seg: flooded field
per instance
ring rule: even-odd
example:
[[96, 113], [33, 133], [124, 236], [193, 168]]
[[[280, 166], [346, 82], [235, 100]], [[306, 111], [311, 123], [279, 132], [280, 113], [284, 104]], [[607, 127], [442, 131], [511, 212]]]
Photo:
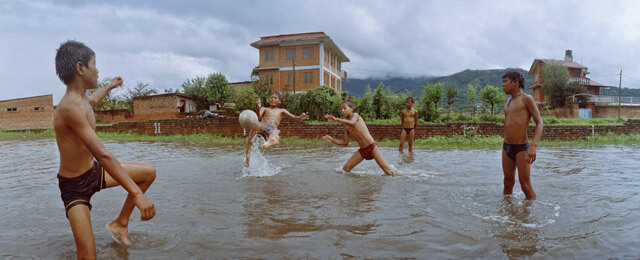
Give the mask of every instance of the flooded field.
[[[99, 258], [125, 259], [302, 258], [409, 258], [452, 259], [469, 258], [498, 259], [510, 258], [595, 259], [639, 259], [640, 252], [640, 146], [620, 146], [539, 148], [537, 161], [532, 168], [532, 183], [539, 199], [526, 202], [518, 184], [514, 188], [515, 196], [502, 196], [502, 178], [500, 150], [418, 149], [412, 154], [400, 154], [396, 148], [381, 148], [386, 160], [400, 170], [403, 176], [393, 177], [381, 176], [382, 172], [373, 161], [366, 161], [357, 166], [352, 173], [344, 174], [340, 169], [358, 147], [314, 146], [277, 146], [262, 154], [254, 153], [251, 169], [243, 170], [243, 145], [147, 142], [124, 142], [106, 141], [106, 147], [122, 161], [149, 162], [157, 168], [157, 179], [147, 193], [156, 206], [157, 216], [149, 222], [139, 222], [139, 211], [134, 211], [129, 231], [134, 245], [129, 247], [116, 244], [104, 228], [105, 224], [116, 217], [127, 193], [120, 187], [101, 191], [92, 198], [92, 218]], [[75, 259], [75, 246], [57, 186], [58, 154], [54, 139], [0, 141], [0, 258]]]

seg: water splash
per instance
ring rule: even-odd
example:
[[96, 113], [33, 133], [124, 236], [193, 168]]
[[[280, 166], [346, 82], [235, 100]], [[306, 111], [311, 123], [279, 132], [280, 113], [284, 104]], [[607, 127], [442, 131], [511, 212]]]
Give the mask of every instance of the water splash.
[[273, 176], [279, 173], [282, 168], [274, 166], [269, 162], [263, 154], [260, 148], [264, 142], [264, 140], [261, 136], [257, 135], [252, 139], [253, 145], [251, 148], [250, 158], [250, 162], [249, 167], [243, 167], [242, 172], [242, 177], [264, 177]]

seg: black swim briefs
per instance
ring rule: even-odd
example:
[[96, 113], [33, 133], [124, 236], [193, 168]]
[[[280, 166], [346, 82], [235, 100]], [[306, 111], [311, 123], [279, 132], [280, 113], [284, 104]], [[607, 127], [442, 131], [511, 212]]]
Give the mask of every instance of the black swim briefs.
[[84, 204], [88, 206], [91, 211], [92, 207], [90, 203], [90, 199], [96, 191], [97, 192], [106, 187], [105, 176], [105, 171], [98, 161], [95, 161], [93, 166], [88, 171], [81, 175], [73, 178], [66, 178], [58, 175], [59, 185], [62, 200], [65, 206], [65, 210], [67, 213], [69, 209], [76, 205]]
[[505, 142], [503, 144], [503, 149], [508, 157], [512, 159], [512, 160], [516, 160], [516, 156], [519, 152], [526, 151], [527, 151], [529, 147], [529, 143], [527, 140], [527, 143], [523, 144], [509, 144]]

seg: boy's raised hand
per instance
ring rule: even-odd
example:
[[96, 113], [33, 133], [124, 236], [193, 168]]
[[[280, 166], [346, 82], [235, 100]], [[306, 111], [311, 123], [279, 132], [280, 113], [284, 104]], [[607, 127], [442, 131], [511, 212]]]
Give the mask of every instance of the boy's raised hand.
[[309, 118], [308, 112], [304, 112], [306, 113], [302, 113], [300, 116], [300, 120], [308, 120]]
[[336, 119], [333, 115], [327, 114], [325, 115], [325, 119], [327, 119], [327, 121], [331, 122], [335, 122], [336, 120]]
[[114, 88], [122, 85], [123, 84], [123, 80], [122, 78], [118, 76], [118, 77], [113, 78], [110, 84], [109, 85], [110, 88]]

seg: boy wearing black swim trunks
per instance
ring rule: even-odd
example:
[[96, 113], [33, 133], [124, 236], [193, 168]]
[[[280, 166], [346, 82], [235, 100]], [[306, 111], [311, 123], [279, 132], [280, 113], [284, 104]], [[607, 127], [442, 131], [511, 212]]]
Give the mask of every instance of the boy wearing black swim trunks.
[[57, 74], [68, 89], [58, 105], [54, 119], [54, 127], [58, 149], [60, 153], [60, 165], [58, 176], [61, 195], [76, 244], [78, 259], [96, 259], [95, 241], [90, 216], [90, 199], [93, 194], [101, 189], [121, 185], [129, 193], [118, 217], [107, 225], [107, 229], [117, 241], [129, 245], [128, 225], [130, 216], [135, 206], [139, 209], [143, 221], [153, 218], [155, 214], [154, 205], [144, 194], [156, 177], [155, 168], [148, 164], [119, 162], [111, 153], [107, 151], [95, 132], [95, 116], [92, 108], [111, 90], [122, 84], [122, 78], [118, 77], [114, 78], [109, 85], [87, 97], [86, 90], [97, 88], [98, 70], [95, 64], [95, 53], [85, 45], [76, 41], [67, 41], [58, 48], [55, 60]]
[[[502, 75], [502, 86], [504, 93], [511, 96], [506, 102], [504, 109], [505, 116], [504, 129], [504, 141], [502, 155], [502, 165], [504, 176], [504, 187], [503, 194], [507, 195], [512, 194], [515, 181], [515, 172], [517, 168], [519, 182], [525, 195], [526, 199], [536, 199], [536, 194], [532, 187], [530, 179], [530, 166], [536, 159], [536, 150], [542, 134], [543, 128], [543, 124], [540, 113], [533, 98], [523, 92], [524, 84], [524, 77], [521, 72], [515, 70], [511, 70]], [[536, 124], [535, 133], [530, 145], [528, 141], [527, 128], [532, 117]]]
[[346, 100], [341, 103], [341, 114], [346, 118], [344, 119], [337, 118], [329, 114], [325, 115], [325, 118], [330, 122], [340, 122], [346, 129], [343, 140], [337, 140], [328, 135], [323, 136], [322, 140], [328, 143], [332, 143], [344, 146], [348, 146], [349, 142], [349, 135], [353, 136], [359, 144], [360, 149], [356, 152], [352, 156], [343, 167], [344, 171], [349, 172], [357, 165], [364, 160], [368, 160], [375, 159], [376, 162], [384, 172], [386, 175], [396, 175], [398, 174], [397, 170], [392, 168], [384, 159], [379, 148], [370, 133], [363, 119], [356, 113], [354, 113], [354, 104], [350, 101]]
[[406, 109], [401, 111], [401, 122], [403, 129], [400, 140], [399, 151], [403, 153], [403, 148], [405, 141], [408, 137], [408, 150], [410, 153], [412, 152], [414, 136], [418, 121], [418, 114], [416, 110], [412, 108], [415, 100], [411, 97], [407, 97], [405, 101]]

